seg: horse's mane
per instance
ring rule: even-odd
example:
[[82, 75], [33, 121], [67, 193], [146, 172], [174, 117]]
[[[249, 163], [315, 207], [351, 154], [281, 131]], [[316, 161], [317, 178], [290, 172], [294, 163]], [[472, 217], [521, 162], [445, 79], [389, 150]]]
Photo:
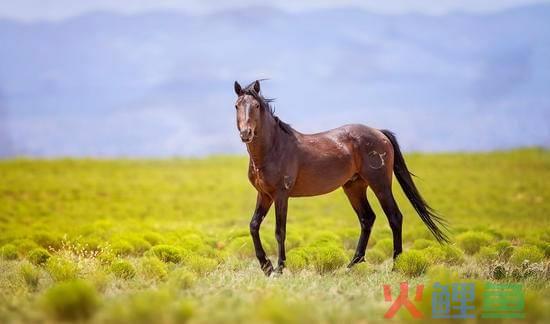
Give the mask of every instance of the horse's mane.
[[[293, 129], [289, 124], [282, 121], [279, 117], [275, 115], [275, 108], [270, 104], [276, 100], [273, 98], [265, 98], [262, 94], [255, 91], [254, 86], [255, 81], [251, 83], [243, 89], [243, 92], [254, 97], [260, 104], [261, 108], [271, 114], [277, 124], [284, 132], [288, 134], [292, 134]], [[262, 81], [258, 80], [257, 82]]]

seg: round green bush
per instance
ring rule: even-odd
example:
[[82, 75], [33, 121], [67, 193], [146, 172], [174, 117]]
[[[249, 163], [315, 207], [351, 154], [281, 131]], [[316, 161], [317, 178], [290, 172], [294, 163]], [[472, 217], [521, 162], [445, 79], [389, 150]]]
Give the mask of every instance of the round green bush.
[[368, 249], [366, 253], [365, 259], [368, 263], [373, 264], [380, 264], [384, 262], [387, 258], [386, 254], [381, 251], [377, 249]]
[[17, 248], [15, 245], [11, 244], [4, 244], [0, 249], [0, 257], [4, 260], [16, 260], [18, 257], [18, 253]]
[[377, 241], [373, 248], [383, 252], [386, 257], [392, 257], [393, 255], [393, 240], [389, 238], [385, 238], [378, 241]]
[[143, 258], [140, 264], [140, 271], [146, 279], [160, 280], [164, 280], [168, 275], [166, 264], [155, 257], [147, 257]]
[[536, 246], [530, 246], [522, 246], [515, 249], [510, 258], [510, 263], [519, 267], [523, 262], [527, 261], [530, 263], [535, 263], [540, 262], [544, 259], [544, 255]]
[[340, 267], [344, 265], [349, 260], [344, 250], [332, 244], [327, 244], [315, 248], [311, 248], [311, 263], [316, 271], [321, 274], [329, 272], [335, 270]]
[[140, 237], [135, 236], [127, 237], [127, 241], [132, 245], [132, 252], [138, 255], [140, 255], [149, 250], [152, 246], [149, 242], [144, 239]]
[[117, 256], [127, 256], [133, 253], [134, 251], [134, 247], [128, 241], [124, 240], [118, 240], [112, 243], [111, 242], [110, 248], [112, 252], [113, 253]]
[[36, 248], [32, 250], [31, 250], [28, 256], [29, 261], [35, 265], [43, 265], [48, 261], [51, 256], [51, 255], [46, 249], [42, 248]]
[[304, 248], [295, 248], [291, 250], [286, 254], [286, 267], [290, 270], [294, 272], [299, 271], [307, 267], [308, 263], [308, 259], [307, 252]]
[[66, 281], [76, 279], [78, 272], [77, 266], [72, 262], [68, 260], [64, 259], [60, 257], [53, 256], [48, 259], [46, 263], [46, 269], [52, 278], [55, 282]]
[[395, 262], [394, 266], [396, 270], [406, 275], [413, 277], [418, 276], [424, 273], [428, 269], [429, 265], [429, 261], [427, 257], [421, 251], [413, 250], [409, 250], [399, 255]]
[[482, 246], [486, 246], [490, 244], [493, 238], [488, 234], [483, 232], [478, 232], [470, 231], [461, 234], [456, 237], [456, 239], [461, 248], [468, 254], [473, 255], [477, 253]]
[[149, 250], [147, 254], [154, 256], [164, 262], [168, 262], [177, 263], [181, 262], [182, 258], [182, 252], [179, 248], [169, 245], [156, 245]]
[[112, 273], [114, 274], [116, 278], [123, 279], [130, 279], [134, 277], [136, 273], [136, 271], [134, 267], [130, 262], [123, 260], [118, 260], [112, 263], [110, 268]]
[[99, 298], [94, 288], [84, 281], [76, 280], [55, 285], [46, 291], [42, 298], [42, 303], [46, 311], [56, 319], [66, 321], [79, 321], [91, 318], [99, 306]]

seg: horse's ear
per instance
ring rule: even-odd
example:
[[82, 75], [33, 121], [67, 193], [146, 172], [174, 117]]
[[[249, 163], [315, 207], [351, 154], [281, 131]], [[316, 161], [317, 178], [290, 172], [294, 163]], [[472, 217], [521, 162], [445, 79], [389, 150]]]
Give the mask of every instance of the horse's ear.
[[260, 83], [257, 79], [254, 83], [253, 88], [255, 92], [259, 94], [260, 92]]
[[240, 84], [236, 81], [234, 83], [234, 87], [235, 93], [239, 96], [241, 95], [243, 91], [242, 92], [242, 88]]

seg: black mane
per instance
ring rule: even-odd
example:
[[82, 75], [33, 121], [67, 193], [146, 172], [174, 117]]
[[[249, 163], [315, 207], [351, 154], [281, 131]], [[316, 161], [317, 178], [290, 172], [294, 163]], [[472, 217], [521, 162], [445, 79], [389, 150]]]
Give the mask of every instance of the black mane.
[[271, 104], [276, 99], [270, 98], [265, 98], [261, 93], [257, 93], [254, 88], [254, 82], [253, 82], [247, 86], [243, 89], [243, 93], [253, 96], [260, 104], [261, 108], [270, 113], [272, 117], [273, 117], [277, 124], [284, 132], [288, 134], [292, 134], [293, 129], [289, 124], [282, 121], [279, 117], [275, 115], [275, 110]]

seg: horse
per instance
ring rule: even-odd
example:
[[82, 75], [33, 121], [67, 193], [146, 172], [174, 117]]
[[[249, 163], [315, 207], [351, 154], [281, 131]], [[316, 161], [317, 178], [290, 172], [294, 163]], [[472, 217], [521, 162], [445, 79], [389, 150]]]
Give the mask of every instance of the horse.
[[[249, 156], [248, 177], [257, 192], [256, 205], [250, 224], [250, 232], [253, 242], [256, 256], [265, 275], [281, 274], [285, 266], [285, 243], [288, 201], [290, 197], [301, 197], [323, 195], [342, 187], [359, 220], [361, 230], [355, 252], [347, 268], [364, 261], [368, 240], [376, 217], [367, 199], [366, 190], [368, 186], [372, 189], [388, 219], [393, 237], [393, 255], [394, 261], [402, 252], [402, 227], [403, 217], [392, 194], [392, 174], [394, 173], [406, 196], [420, 217], [439, 243], [449, 242], [448, 236], [440, 227], [447, 229], [445, 220], [430, 207], [420, 194], [409, 172], [395, 135], [391, 131], [375, 129], [361, 124], [351, 124], [315, 134], [302, 134], [276, 116], [271, 104], [272, 100], [261, 95], [260, 81], [256, 80], [244, 88], [236, 80], [233, 87], [237, 97], [235, 104], [237, 127], [241, 141], [245, 143]], [[259, 232], [261, 224], [273, 203], [275, 207], [276, 228], [275, 234], [278, 245], [278, 262], [275, 270], [262, 245]]]

